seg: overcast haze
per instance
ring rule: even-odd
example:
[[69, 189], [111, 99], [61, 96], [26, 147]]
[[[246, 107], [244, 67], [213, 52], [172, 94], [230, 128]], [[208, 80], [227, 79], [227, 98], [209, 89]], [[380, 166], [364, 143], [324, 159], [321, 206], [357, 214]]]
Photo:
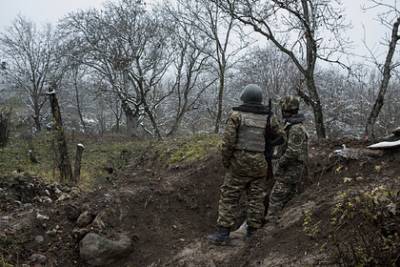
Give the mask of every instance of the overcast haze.
[[[105, 0], [0, 0], [0, 29], [4, 30], [18, 14], [25, 16], [40, 24], [48, 22], [55, 23], [60, 18], [66, 15], [67, 13], [77, 9], [85, 9], [91, 7], [100, 7]], [[384, 49], [378, 47], [377, 45], [388, 32], [391, 32], [375, 21], [375, 13], [371, 11], [365, 12], [361, 10], [361, 5], [365, 4], [365, 0], [342, 0], [346, 9], [346, 16], [348, 20], [354, 26], [347, 33], [351, 41], [355, 43], [353, 53], [362, 54], [366, 53], [362, 40], [364, 35], [363, 24], [367, 30], [366, 37], [368, 45], [377, 53], [381, 54], [386, 53]]]

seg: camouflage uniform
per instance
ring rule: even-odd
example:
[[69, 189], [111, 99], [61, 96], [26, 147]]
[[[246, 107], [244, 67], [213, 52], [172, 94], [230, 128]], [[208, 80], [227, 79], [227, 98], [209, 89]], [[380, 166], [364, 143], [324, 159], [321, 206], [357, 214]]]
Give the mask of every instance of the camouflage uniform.
[[[269, 202], [266, 220], [272, 222], [276, 221], [278, 214], [292, 197], [296, 193], [296, 189], [303, 177], [307, 174], [308, 156], [308, 135], [302, 123], [304, 117], [298, 114], [294, 114], [287, 118], [286, 119], [284, 128], [287, 137], [285, 142], [278, 150], [278, 155], [279, 159], [275, 162], [274, 171], [275, 183], [271, 192]], [[288, 97], [285, 101], [293, 101], [293, 97]]]
[[[239, 207], [239, 200], [243, 192], [247, 192], [247, 222], [248, 226], [256, 229], [261, 227], [263, 222], [265, 209], [263, 201], [266, 195], [266, 186], [267, 164], [264, 157], [265, 142], [264, 137], [264, 131], [267, 120], [267, 114], [258, 114], [234, 110], [230, 115], [226, 126], [223, 138], [222, 153], [223, 163], [227, 170], [224, 182], [220, 189], [221, 193], [220, 197], [217, 224], [226, 228], [230, 228], [235, 224]], [[271, 128], [278, 134], [284, 135], [275, 116], [271, 116]]]

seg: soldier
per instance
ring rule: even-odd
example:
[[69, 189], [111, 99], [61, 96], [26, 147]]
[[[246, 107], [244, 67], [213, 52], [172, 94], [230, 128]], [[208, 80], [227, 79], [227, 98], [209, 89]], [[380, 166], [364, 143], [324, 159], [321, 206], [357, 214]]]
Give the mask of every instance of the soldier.
[[270, 121], [269, 133], [273, 136], [274, 140], [283, 139], [284, 134], [283, 130], [280, 130], [278, 120], [273, 116], [271, 117], [270, 109], [266, 106], [262, 105], [262, 91], [260, 87], [251, 83], [245, 87], [241, 97], [243, 104], [233, 108], [228, 119], [223, 138], [222, 153], [223, 164], [226, 169], [226, 173], [223, 184], [220, 190], [220, 196], [217, 225], [217, 231], [213, 234], [208, 236], [208, 239], [215, 244], [221, 244], [228, 241], [231, 229], [235, 224], [239, 206], [239, 202], [241, 195], [244, 191], [247, 193], [247, 231], [246, 236], [249, 237], [258, 229], [262, 227], [264, 216], [264, 202], [266, 187], [267, 164], [264, 157], [265, 141], [264, 134], [267, 121]]
[[288, 201], [293, 197], [297, 187], [307, 173], [308, 151], [308, 135], [303, 125], [304, 115], [298, 113], [299, 109], [299, 98], [292, 96], [286, 96], [281, 103], [282, 116], [284, 120], [284, 129], [286, 133], [285, 143], [278, 148], [278, 156], [279, 158], [275, 164], [274, 172], [275, 182], [270, 195], [267, 215], [266, 220], [267, 223], [276, 223], [280, 212]]

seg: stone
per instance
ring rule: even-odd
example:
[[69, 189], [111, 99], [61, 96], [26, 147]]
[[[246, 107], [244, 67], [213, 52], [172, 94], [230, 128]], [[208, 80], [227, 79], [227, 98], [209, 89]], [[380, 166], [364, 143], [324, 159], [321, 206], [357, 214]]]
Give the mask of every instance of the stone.
[[47, 259], [48, 258], [44, 255], [36, 253], [36, 254], [31, 255], [29, 259], [32, 263], [40, 263], [38, 264], [44, 263], [42, 264], [46, 263]]
[[50, 204], [54, 202], [53, 201], [50, 197], [46, 196], [44, 197], [42, 197], [41, 200], [42, 203]]
[[61, 202], [69, 199], [72, 197], [67, 193], [62, 193], [61, 195], [57, 200], [57, 202]]
[[49, 220], [49, 216], [40, 214], [41, 213], [37, 213], [36, 218], [41, 221], [44, 221]]
[[[380, 151], [374, 151], [369, 149], [357, 148], [348, 148], [343, 145], [343, 149], [336, 150], [334, 151], [334, 155], [339, 158], [350, 160], [356, 160], [374, 158], [382, 157], [384, 152]], [[370, 148], [372, 147], [367, 147]]]
[[80, 227], [84, 227], [88, 225], [94, 220], [95, 216], [95, 215], [88, 211], [84, 211], [78, 218], [77, 221], [77, 226]]
[[73, 236], [78, 240], [81, 240], [86, 234], [90, 232], [90, 230], [86, 228], [74, 228], [72, 231]]
[[80, 242], [79, 246], [80, 248], [80, 257], [87, 262], [90, 266], [113, 266], [113, 264], [119, 260], [131, 250], [132, 240], [125, 234], [120, 234], [118, 240], [112, 240], [95, 233], [88, 233]]
[[74, 222], [78, 219], [81, 213], [81, 211], [77, 206], [73, 204], [69, 204], [64, 207], [64, 209], [66, 216], [69, 221]]
[[51, 237], [53, 237], [57, 235], [57, 230], [55, 229], [54, 229], [47, 231], [46, 234]]
[[40, 235], [39, 235], [35, 237], [35, 242], [39, 244], [43, 243], [44, 241], [44, 237]]

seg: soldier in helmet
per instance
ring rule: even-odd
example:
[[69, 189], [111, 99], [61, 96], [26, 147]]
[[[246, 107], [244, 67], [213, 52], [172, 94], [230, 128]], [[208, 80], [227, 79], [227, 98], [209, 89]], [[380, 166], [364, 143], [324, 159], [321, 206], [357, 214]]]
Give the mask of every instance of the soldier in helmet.
[[303, 125], [304, 119], [304, 115], [298, 113], [299, 109], [299, 98], [292, 96], [286, 96], [281, 103], [282, 116], [284, 121], [284, 129], [286, 136], [284, 144], [279, 147], [278, 152], [278, 159], [274, 167], [274, 171], [275, 183], [272, 189], [269, 199], [268, 211], [266, 218], [266, 223], [276, 223], [279, 213], [285, 205], [293, 196], [297, 187], [307, 172], [308, 152], [308, 135]]
[[233, 108], [228, 118], [223, 137], [222, 154], [223, 165], [226, 169], [226, 175], [220, 190], [220, 195], [217, 224], [217, 229], [215, 233], [208, 236], [208, 239], [215, 244], [221, 244], [228, 241], [231, 229], [235, 224], [239, 206], [239, 201], [242, 193], [246, 191], [247, 197], [247, 206], [246, 210], [247, 218], [247, 237], [251, 236], [253, 232], [262, 227], [264, 218], [265, 207], [263, 202], [266, 194], [266, 184], [267, 164], [264, 157], [265, 141], [265, 129], [268, 121], [270, 122], [269, 133], [269, 138], [274, 139], [276, 144], [284, 138], [284, 133], [275, 117], [271, 115], [269, 107], [262, 104], [263, 98], [261, 89], [258, 85], [250, 84], [245, 87], [241, 97], [243, 104]]

